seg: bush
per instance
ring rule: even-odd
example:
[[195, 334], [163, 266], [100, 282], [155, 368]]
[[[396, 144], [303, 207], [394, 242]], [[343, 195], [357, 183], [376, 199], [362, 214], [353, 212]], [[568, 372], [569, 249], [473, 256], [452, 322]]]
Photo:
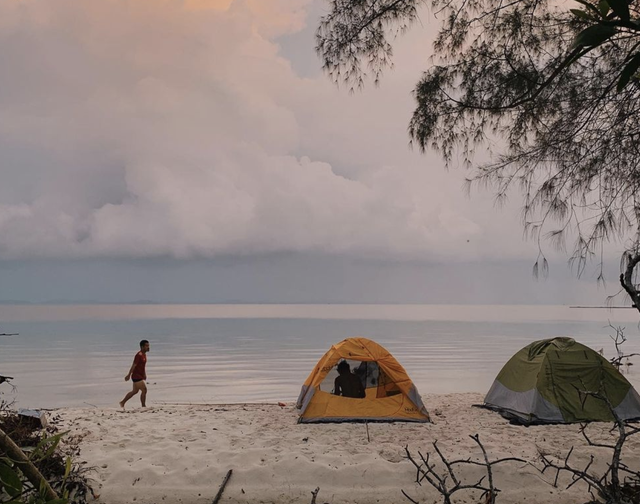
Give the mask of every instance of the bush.
[[86, 477], [90, 469], [73, 462], [73, 457], [79, 452], [77, 443], [72, 441], [63, 447], [60, 442], [67, 433], [59, 431], [53, 424], [42, 430], [12, 410], [10, 405], [0, 399], [0, 504], [86, 504], [88, 495], [94, 495]]

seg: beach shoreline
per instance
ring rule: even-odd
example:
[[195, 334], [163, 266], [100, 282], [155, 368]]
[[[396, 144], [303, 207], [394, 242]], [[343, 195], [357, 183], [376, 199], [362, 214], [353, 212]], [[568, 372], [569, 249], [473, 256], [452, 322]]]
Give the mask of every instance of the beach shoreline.
[[[317, 503], [366, 503], [409, 502], [402, 490], [420, 502], [441, 502], [440, 495], [426, 483], [416, 485], [416, 470], [406, 457], [405, 446], [413, 453], [434, 453], [433, 442], [451, 459], [481, 457], [481, 450], [470, 436], [478, 434], [491, 460], [504, 457], [519, 457], [531, 463], [509, 462], [494, 467], [494, 479], [500, 491], [498, 502], [540, 504], [551, 502], [578, 504], [589, 500], [588, 488], [582, 482], [566, 490], [567, 481], [561, 480], [558, 488], [552, 487], [553, 475], [539, 473], [538, 448], [562, 459], [573, 446], [572, 460], [581, 467], [594, 455], [594, 470], [605, 470], [610, 455], [608, 449], [587, 447], [577, 425], [555, 425], [524, 427], [511, 425], [497, 413], [471, 406], [482, 402], [483, 395], [476, 393], [423, 395], [433, 424], [400, 423], [354, 423], [298, 424], [296, 406], [264, 403], [224, 404], [149, 405], [146, 409], [134, 407], [123, 412], [116, 408], [63, 408], [50, 412], [57, 426], [81, 442], [79, 461], [93, 468], [94, 490], [99, 495], [96, 504], [134, 503], [139, 504], [170, 503], [199, 504], [212, 501], [229, 469], [234, 470], [219, 503], [271, 502], [280, 503], [310, 503], [313, 489], [320, 487]], [[622, 458], [630, 465], [640, 462], [640, 436], [628, 438]], [[611, 423], [589, 425], [589, 433], [596, 439], [609, 439]], [[460, 473], [463, 478], [476, 481], [482, 476], [481, 468], [466, 466]], [[469, 494], [466, 502], [477, 502]]]

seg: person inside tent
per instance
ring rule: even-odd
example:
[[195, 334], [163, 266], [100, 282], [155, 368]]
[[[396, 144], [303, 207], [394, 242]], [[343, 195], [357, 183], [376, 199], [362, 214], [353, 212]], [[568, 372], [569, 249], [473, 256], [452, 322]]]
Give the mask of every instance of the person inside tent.
[[345, 397], [356, 398], [364, 398], [366, 394], [360, 378], [352, 373], [349, 365], [346, 361], [342, 361], [338, 364], [337, 369], [339, 376], [335, 378], [334, 387], [334, 394]]

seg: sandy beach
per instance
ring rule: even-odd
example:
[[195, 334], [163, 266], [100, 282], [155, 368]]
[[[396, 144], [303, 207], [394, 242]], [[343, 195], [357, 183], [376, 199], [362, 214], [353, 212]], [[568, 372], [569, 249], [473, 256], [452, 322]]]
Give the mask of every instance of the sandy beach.
[[[167, 503], [197, 504], [211, 502], [228, 470], [234, 469], [220, 502], [310, 503], [312, 490], [319, 486], [318, 503], [369, 503], [410, 502], [401, 494], [402, 489], [420, 503], [442, 502], [437, 493], [425, 482], [417, 486], [415, 469], [405, 456], [404, 446], [415, 452], [433, 452], [433, 440], [451, 458], [478, 458], [481, 452], [469, 435], [479, 434], [491, 460], [514, 455], [541, 467], [537, 459], [538, 448], [563, 458], [573, 445], [572, 461], [579, 467], [587, 463], [590, 453], [595, 456], [594, 471], [602, 471], [610, 457], [608, 449], [587, 447], [577, 425], [521, 427], [511, 425], [498, 414], [471, 406], [482, 401], [482, 394], [466, 394], [427, 395], [423, 398], [435, 423], [429, 424], [399, 423], [375, 423], [365, 424], [298, 424], [293, 402], [283, 407], [276, 404], [192, 405], [151, 405], [145, 410], [135, 407], [123, 412], [115, 408], [60, 409], [51, 413], [60, 428], [81, 439], [81, 461], [94, 468], [95, 492], [101, 494], [96, 503], [115, 504], [134, 502], [138, 504]], [[494, 468], [496, 485], [501, 491], [497, 502], [539, 504], [553, 502], [579, 504], [589, 499], [586, 484], [580, 483], [567, 490], [568, 478], [562, 478], [558, 489], [551, 485], [555, 475], [541, 473], [532, 465], [510, 461]], [[640, 435], [627, 441], [622, 459], [631, 467], [640, 465]], [[591, 424], [588, 431], [594, 439], [608, 439], [610, 424]], [[481, 475], [479, 469], [466, 466], [459, 475], [473, 481]], [[470, 495], [459, 492], [460, 502], [478, 502]]]

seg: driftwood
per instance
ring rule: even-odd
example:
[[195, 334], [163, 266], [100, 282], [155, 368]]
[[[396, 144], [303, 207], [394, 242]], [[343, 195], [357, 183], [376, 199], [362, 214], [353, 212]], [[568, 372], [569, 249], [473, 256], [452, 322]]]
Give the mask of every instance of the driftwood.
[[[445, 465], [446, 471], [438, 471], [435, 463], [430, 462], [430, 453], [425, 456], [418, 452], [420, 460], [415, 460], [406, 446], [405, 448], [406, 456], [417, 470], [416, 481], [419, 485], [425, 480], [442, 495], [444, 504], [452, 504], [452, 495], [461, 490], [474, 491], [480, 491], [482, 502], [489, 504], [495, 504], [496, 497], [500, 490], [495, 486], [493, 478], [493, 466], [505, 462], [519, 462], [529, 464], [525, 460], [515, 457], [509, 457], [490, 461], [478, 434], [470, 436], [482, 450], [482, 461], [476, 461], [469, 458], [449, 461], [438, 447], [437, 440], [432, 443], [439, 460]], [[455, 468], [461, 465], [474, 465], [484, 467], [487, 474], [474, 483], [464, 483], [456, 473]], [[409, 496], [403, 489], [403, 495], [414, 504], [421, 504]], [[484, 479], [487, 479], [486, 485]]]
[[316, 504], [316, 499], [320, 489], [319, 487], [315, 487], [317, 488], [315, 490], [311, 492], [312, 494], [311, 504]]
[[212, 503], [213, 504], [218, 504], [226, 485], [228, 482], [232, 474], [232, 469], [230, 469], [227, 473]]
[[4, 431], [0, 427], [0, 447], [6, 454], [20, 469], [29, 482], [32, 484], [35, 489], [42, 489], [48, 501], [58, 499], [58, 496], [47, 481], [36, 467], [23, 452]]

